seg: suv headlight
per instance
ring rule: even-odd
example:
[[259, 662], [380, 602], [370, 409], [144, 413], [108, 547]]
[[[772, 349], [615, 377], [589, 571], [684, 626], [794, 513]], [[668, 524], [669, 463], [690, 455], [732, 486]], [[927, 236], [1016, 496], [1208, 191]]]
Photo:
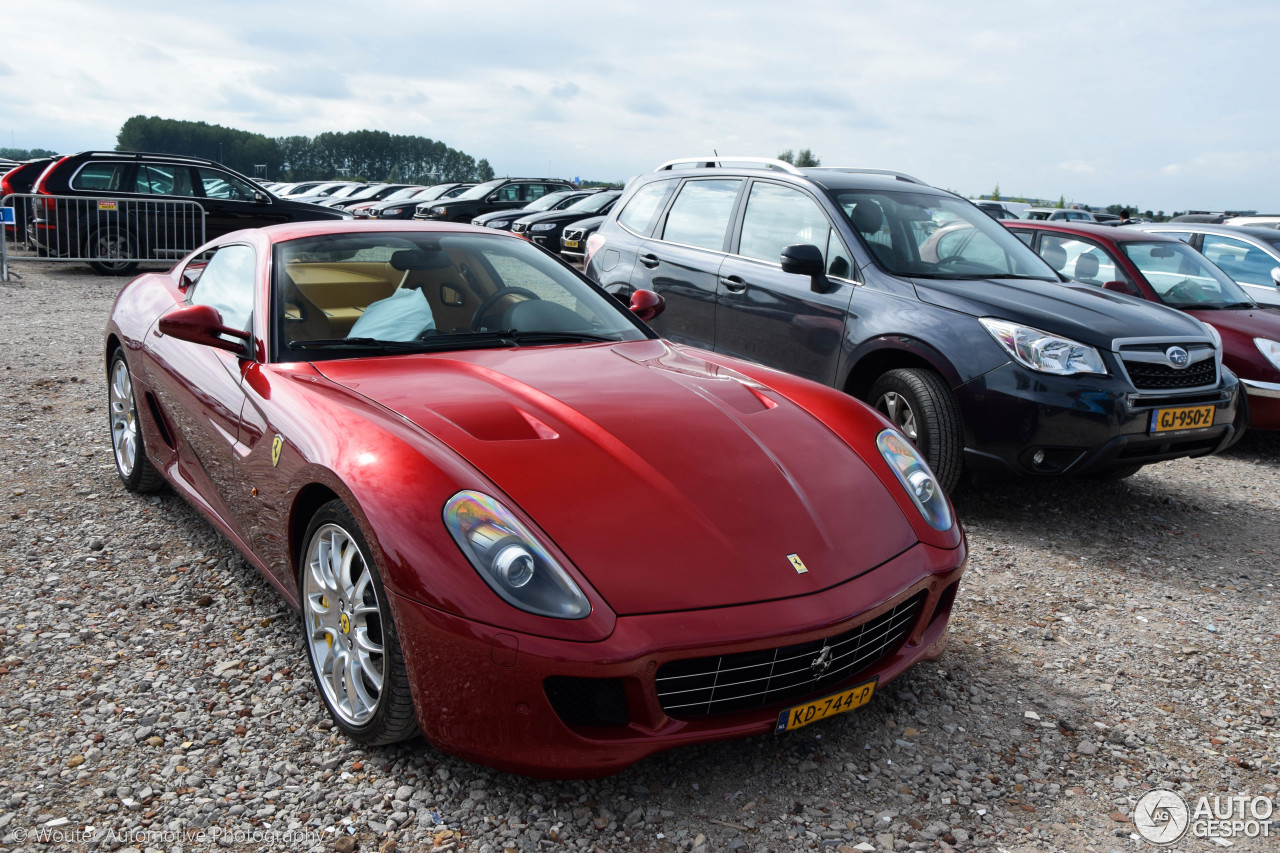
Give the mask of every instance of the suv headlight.
[[447, 211], [445, 207], [438, 206], [436, 207], [432, 207], [428, 212], [429, 215], [437, 216], [441, 216], [445, 215]]
[[453, 496], [444, 507], [444, 520], [450, 533], [464, 554], [485, 581], [501, 598], [517, 608], [539, 615], [563, 619], [582, 619], [590, 614], [590, 603], [572, 579], [510, 511], [493, 498], [478, 492], [462, 491]]
[[1108, 374], [1097, 350], [1092, 347], [1036, 329], [993, 318], [979, 318], [979, 322], [1017, 362], [1036, 371], [1061, 375], [1071, 375], [1083, 373]]
[[539, 223], [531, 226], [529, 230], [534, 231], [546, 231], [554, 229], [557, 226], [553, 223]]
[[398, 215], [403, 212], [404, 208], [400, 207], [390, 208], [381, 210], [380, 213], [377, 209], [371, 211], [371, 214], [377, 216], [387, 216]]
[[1269, 339], [1261, 338], [1255, 338], [1254, 343], [1268, 361], [1278, 370], [1280, 370], [1280, 343]]
[[896, 430], [884, 429], [876, 436], [876, 444], [886, 462], [893, 471], [926, 522], [936, 530], [943, 531], [950, 529], [953, 523], [953, 516], [945, 494], [924, 459], [910, 442]]

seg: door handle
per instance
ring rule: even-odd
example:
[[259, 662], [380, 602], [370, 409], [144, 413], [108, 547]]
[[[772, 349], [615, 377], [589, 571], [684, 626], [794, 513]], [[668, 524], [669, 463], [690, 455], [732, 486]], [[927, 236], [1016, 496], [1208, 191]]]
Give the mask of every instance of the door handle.
[[720, 282], [729, 292], [738, 293], [745, 291], [747, 285], [744, 280], [737, 276], [720, 277]]
[[657, 256], [652, 254], [644, 254], [639, 256], [640, 263], [647, 268], [652, 269], [656, 267], [659, 263], [659, 260]]

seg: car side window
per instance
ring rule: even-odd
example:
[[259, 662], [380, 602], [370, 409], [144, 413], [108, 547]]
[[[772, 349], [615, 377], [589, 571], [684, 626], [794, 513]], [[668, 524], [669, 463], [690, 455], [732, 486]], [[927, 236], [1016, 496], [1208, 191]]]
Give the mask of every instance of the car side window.
[[1271, 270], [1280, 264], [1265, 251], [1245, 241], [1234, 238], [1210, 234], [1204, 234], [1202, 253], [1236, 281], [1248, 284], [1272, 286]]
[[227, 173], [207, 168], [196, 168], [198, 177], [203, 189], [203, 195], [208, 198], [224, 199], [242, 201], [253, 201], [256, 194], [252, 187], [241, 180]]
[[647, 235], [652, 228], [655, 216], [662, 207], [675, 184], [673, 180], [653, 182], [637, 190], [620, 212], [617, 219], [618, 223], [636, 234]]
[[175, 166], [156, 164], [139, 164], [135, 180], [135, 193], [152, 194], [172, 196], [194, 196], [189, 167]]
[[94, 190], [121, 191], [128, 164], [124, 163], [91, 163], [84, 166], [74, 177], [71, 182], [71, 188], [79, 190]]
[[1018, 238], [1027, 245], [1031, 246], [1034, 236], [1034, 232], [1023, 230], [1015, 230], [1014, 233]]
[[195, 263], [207, 258], [203, 269], [188, 298], [188, 302], [193, 305], [209, 305], [218, 310], [222, 317], [223, 325], [239, 329], [248, 329], [253, 307], [253, 297], [255, 273], [255, 253], [252, 247], [244, 245], [228, 245], [205, 254], [205, 258], [197, 259]]
[[681, 189], [668, 214], [662, 240], [719, 251], [723, 249], [724, 240], [737, 195], [743, 181], [738, 179], [689, 180]]
[[497, 189], [495, 193], [497, 201], [506, 202], [517, 201], [521, 200], [522, 190], [522, 185], [518, 184], [508, 184]]
[[827, 246], [825, 256], [827, 263], [828, 275], [840, 278], [853, 279], [853, 271], [854, 267], [852, 259], [837, 231], [833, 228], [829, 230]]
[[530, 201], [536, 200], [547, 193], [547, 186], [543, 184], [526, 184], [521, 186], [523, 191], [521, 196], [523, 200]]
[[800, 244], [814, 245], [823, 251], [825, 261], [831, 224], [819, 205], [809, 196], [795, 189], [765, 182], [756, 182], [751, 187], [742, 224], [738, 255], [777, 264], [784, 247]]

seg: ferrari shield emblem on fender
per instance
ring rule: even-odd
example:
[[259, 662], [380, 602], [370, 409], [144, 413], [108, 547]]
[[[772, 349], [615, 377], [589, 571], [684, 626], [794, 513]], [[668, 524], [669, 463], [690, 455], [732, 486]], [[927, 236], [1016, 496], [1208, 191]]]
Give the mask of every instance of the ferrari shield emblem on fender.
[[797, 574], [803, 574], [809, 571], [801, 559], [797, 554], [790, 554], [787, 558], [795, 570]]
[[279, 466], [278, 465], [283, 447], [283, 439], [281, 435], [276, 434], [273, 439], [271, 449], [271, 459], [273, 467]]

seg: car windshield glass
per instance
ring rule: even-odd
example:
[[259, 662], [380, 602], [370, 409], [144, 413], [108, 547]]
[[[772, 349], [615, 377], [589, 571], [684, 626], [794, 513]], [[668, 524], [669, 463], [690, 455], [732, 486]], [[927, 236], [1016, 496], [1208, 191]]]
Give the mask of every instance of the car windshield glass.
[[1198, 252], [1182, 242], [1163, 241], [1159, 242], [1121, 242], [1121, 248], [1142, 274], [1164, 304], [1179, 308], [1208, 309], [1249, 305], [1253, 301], [1235, 282]]
[[499, 179], [485, 183], [479, 184], [454, 198], [457, 200], [475, 200], [485, 198], [490, 193], [504, 183], [504, 179]]
[[396, 191], [385, 197], [385, 201], [392, 201], [409, 198], [421, 191], [422, 187], [407, 187]]
[[408, 352], [556, 343], [638, 340], [648, 335], [621, 303], [597, 290], [530, 243], [498, 235], [427, 232], [348, 232], [282, 242], [275, 247], [274, 322], [280, 360], [351, 357]]
[[593, 194], [579, 200], [568, 206], [566, 209], [577, 212], [597, 212], [618, 197], [619, 193], [609, 192]]
[[365, 188], [366, 185], [356, 184], [349, 184], [338, 189], [328, 196], [332, 199], [348, 198]]
[[995, 277], [1032, 278], [1057, 282], [1057, 277], [1041, 259], [1003, 226], [972, 204], [962, 199], [922, 192], [866, 190], [834, 190], [832, 195], [852, 226], [882, 267], [897, 275], [927, 278], [972, 279]]
[[531, 202], [522, 209], [525, 211], [544, 211], [553, 209], [559, 206], [569, 197], [577, 194], [576, 192], [564, 190], [546, 194]]

